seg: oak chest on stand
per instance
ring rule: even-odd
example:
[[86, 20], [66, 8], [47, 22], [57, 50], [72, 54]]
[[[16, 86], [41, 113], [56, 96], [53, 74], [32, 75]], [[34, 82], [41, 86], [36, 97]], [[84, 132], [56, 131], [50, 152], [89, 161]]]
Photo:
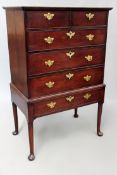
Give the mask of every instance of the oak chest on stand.
[[6, 10], [8, 38], [10, 61], [11, 77], [11, 96], [13, 108], [15, 127], [14, 135], [18, 135], [18, 126], [17, 105], [25, 115], [28, 123], [29, 139], [30, 151], [29, 160], [35, 160], [34, 151], [33, 128], [33, 121], [38, 117], [39, 117], [71, 109], [75, 109], [74, 117], [78, 117], [77, 111], [78, 107], [84, 106], [89, 104], [98, 103], [97, 126], [97, 132], [98, 136], [102, 136], [103, 134], [100, 130], [102, 107], [104, 100], [105, 85], [103, 81], [104, 75], [105, 54], [107, 33], [108, 15], [110, 8], [64, 8], [20, 7], [5, 8]]

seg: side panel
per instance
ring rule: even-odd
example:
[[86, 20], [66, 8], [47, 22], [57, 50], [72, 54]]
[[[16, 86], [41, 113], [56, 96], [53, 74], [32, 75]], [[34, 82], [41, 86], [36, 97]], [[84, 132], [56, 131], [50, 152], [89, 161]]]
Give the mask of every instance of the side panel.
[[12, 102], [14, 102], [25, 115], [27, 118], [28, 116], [28, 99], [14, 86], [11, 82], [10, 86], [11, 92], [11, 98]]
[[24, 17], [24, 13], [23, 11], [19, 9], [15, 10], [11, 9], [12, 10], [8, 9], [7, 8], [6, 13], [7, 24], [8, 38], [9, 51], [10, 61], [11, 79], [12, 82], [16, 87], [19, 90], [26, 96], [28, 97], [27, 79], [27, 67], [26, 52], [25, 35]]

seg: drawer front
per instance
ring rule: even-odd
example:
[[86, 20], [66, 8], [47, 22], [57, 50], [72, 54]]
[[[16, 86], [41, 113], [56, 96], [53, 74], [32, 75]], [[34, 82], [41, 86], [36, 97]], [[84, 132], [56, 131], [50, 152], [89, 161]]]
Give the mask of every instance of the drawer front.
[[30, 12], [26, 12], [26, 27], [29, 28], [47, 28], [60, 27], [64, 27], [69, 26], [69, 12], [67, 11], [28, 11]]
[[105, 57], [104, 48], [105, 47], [95, 47], [93, 48], [87, 48], [73, 49], [69, 49], [57, 51], [53, 51], [41, 53], [35, 54], [29, 54], [28, 57], [28, 73], [29, 75], [33, 75], [37, 74], [50, 72], [67, 69], [73, 68], [77, 68], [82, 66], [86, 66], [100, 64], [104, 64]]
[[57, 93], [66, 91], [75, 89], [89, 86], [94, 85], [101, 84], [103, 81], [103, 68], [101, 67], [97, 68], [88, 68], [84, 70], [76, 71], [67, 71], [60, 73], [55, 73], [52, 75], [45, 76], [34, 78], [30, 78], [29, 81], [29, 93], [31, 98], [33, 98], [47, 95]]
[[48, 99], [41, 100], [40, 102], [34, 104], [34, 115], [37, 116], [45, 115], [66, 110], [75, 108], [76, 107], [84, 105], [87, 105], [91, 103], [95, 103], [101, 101], [103, 102], [104, 96], [104, 86], [103, 88], [99, 88], [95, 89], [95, 88], [91, 90], [87, 88], [87, 89], [80, 92], [72, 93], [66, 94], [68, 95], [63, 95], [56, 97], [52, 97]]
[[94, 26], [103, 25], [107, 25], [107, 23], [108, 11], [75, 11], [73, 12], [72, 13], [72, 20], [73, 26]]
[[94, 29], [78, 30], [74, 30], [76, 29], [69, 31], [70, 30], [55, 31], [43, 32], [35, 31], [31, 31], [27, 32], [28, 50], [29, 51], [37, 51], [53, 49], [66, 48], [82, 46], [93, 45], [101, 44], [105, 44], [106, 38], [106, 29], [102, 28], [103, 29]]

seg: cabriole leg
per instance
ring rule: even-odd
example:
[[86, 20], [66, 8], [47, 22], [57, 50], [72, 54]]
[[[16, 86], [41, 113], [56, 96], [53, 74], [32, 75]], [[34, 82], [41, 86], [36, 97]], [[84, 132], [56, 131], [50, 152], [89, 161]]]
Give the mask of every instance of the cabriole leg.
[[33, 129], [33, 122], [34, 121], [30, 122], [29, 121], [28, 126], [29, 140], [30, 151], [30, 155], [28, 157], [29, 160], [32, 161], [35, 159], [34, 152], [34, 142]]
[[14, 120], [15, 127], [15, 131], [12, 132], [13, 135], [17, 135], [18, 133], [18, 118], [17, 111], [17, 107], [15, 103], [12, 103], [13, 112]]
[[78, 116], [78, 108], [75, 108], [74, 118], [78, 118], [79, 114]]
[[101, 122], [101, 117], [102, 113], [103, 103], [98, 103], [98, 109], [97, 122], [97, 135], [99, 136], [103, 136], [103, 134], [100, 130]]

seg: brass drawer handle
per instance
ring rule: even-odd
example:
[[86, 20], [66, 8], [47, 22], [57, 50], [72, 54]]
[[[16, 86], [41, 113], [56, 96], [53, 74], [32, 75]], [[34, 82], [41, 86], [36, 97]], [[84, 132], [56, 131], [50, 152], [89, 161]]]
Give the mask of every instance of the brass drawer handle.
[[84, 97], [84, 99], [88, 100], [91, 96], [91, 94], [90, 93], [86, 93], [83, 97]]
[[46, 62], [45, 60], [45, 65], [49, 67], [50, 67], [54, 64], [54, 60], [47, 60]]
[[46, 38], [44, 38], [44, 41], [49, 44], [52, 44], [54, 40], [55, 39], [49, 36]]
[[90, 22], [93, 18], [94, 18], [95, 14], [91, 13], [87, 13], [86, 16]]
[[75, 36], [75, 32], [69, 31], [69, 32], [65, 34], [71, 39]]
[[69, 102], [71, 102], [73, 99], [74, 101], [74, 96], [70, 96], [65, 99]]
[[44, 14], [44, 17], [48, 20], [52, 20], [54, 16], [54, 14], [48, 12], [47, 14]]
[[51, 109], [53, 109], [55, 107], [56, 103], [57, 102], [51, 102], [46, 105]]
[[49, 88], [52, 88], [54, 86], [55, 82], [52, 82], [50, 81], [44, 84]]
[[72, 58], [74, 56], [75, 52], [70, 51], [67, 53], [65, 54], [70, 58]]
[[70, 81], [71, 78], [73, 78], [74, 74], [69, 73], [67, 74], [66, 75], [66, 79], [67, 77]]
[[92, 41], [94, 39], [95, 35], [91, 34], [87, 34], [89, 35], [86, 35], [86, 38], [90, 41]]
[[83, 77], [84, 80], [88, 82], [89, 81], [91, 80], [91, 76], [89, 75], [87, 75]]
[[89, 55], [85, 56], [85, 59], [89, 62], [91, 62], [93, 60], [93, 56], [92, 55]]

